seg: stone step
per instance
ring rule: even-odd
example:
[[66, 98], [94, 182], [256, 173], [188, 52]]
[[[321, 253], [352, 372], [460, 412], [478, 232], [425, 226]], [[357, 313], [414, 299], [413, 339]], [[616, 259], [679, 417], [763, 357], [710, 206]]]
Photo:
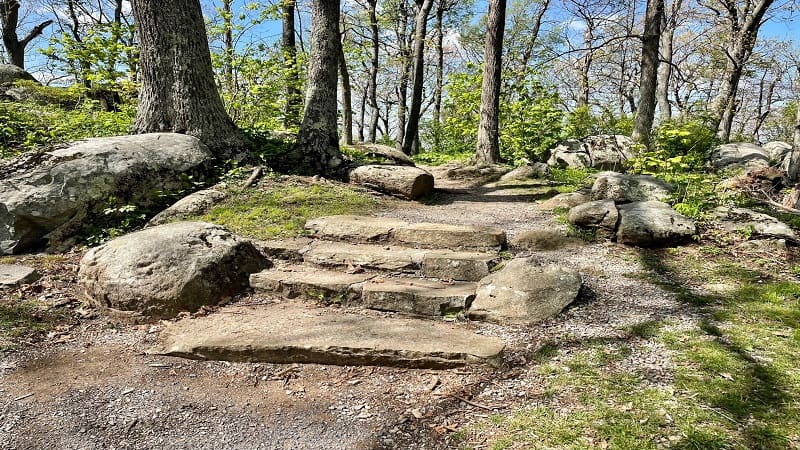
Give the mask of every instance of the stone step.
[[372, 309], [430, 316], [438, 316], [465, 311], [475, 297], [477, 283], [467, 282], [448, 282], [435, 280], [414, 278], [384, 277], [374, 273], [350, 274], [295, 265], [286, 266], [276, 270], [268, 270], [250, 275], [250, 285], [255, 290], [283, 295], [288, 298], [301, 297], [308, 299], [355, 306], [360, 306]]
[[206, 316], [181, 320], [166, 326], [160, 336], [160, 344], [149, 353], [203, 360], [221, 360], [243, 362], [293, 363], [313, 363], [337, 365], [375, 365], [414, 368], [449, 368], [472, 364], [499, 365], [504, 345], [500, 339], [473, 333], [460, 324], [407, 318], [384, 318], [332, 309], [313, 307], [290, 302], [271, 305], [243, 307], [230, 306]]
[[324, 217], [308, 221], [305, 228], [317, 238], [322, 239], [364, 243], [377, 242], [398, 243], [412, 247], [450, 249], [498, 249], [506, 245], [506, 233], [497, 227], [427, 223], [410, 223], [396, 219], [379, 217], [342, 215]]
[[499, 259], [498, 254], [475, 252], [467, 252], [432, 249], [417, 249], [399, 246], [364, 244], [352, 244], [337, 242], [315, 242], [304, 249], [303, 258], [306, 263], [326, 267], [358, 267], [375, 270], [415, 272], [420, 271], [424, 277], [463, 281], [478, 281], [488, 275]]
[[350, 274], [300, 266], [288, 266], [277, 270], [267, 270], [250, 275], [250, 284], [253, 289], [281, 294], [288, 298], [301, 297], [329, 302], [338, 303], [348, 300], [360, 298], [362, 284], [376, 275], [374, 274]]
[[461, 282], [445, 283], [438, 281], [419, 279], [393, 278], [376, 278], [367, 282], [363, 286], [360, 304], [365, 307], [373, 309], [429, 316], [439, 316], [466, 311], [475, 297], [477, 283]]

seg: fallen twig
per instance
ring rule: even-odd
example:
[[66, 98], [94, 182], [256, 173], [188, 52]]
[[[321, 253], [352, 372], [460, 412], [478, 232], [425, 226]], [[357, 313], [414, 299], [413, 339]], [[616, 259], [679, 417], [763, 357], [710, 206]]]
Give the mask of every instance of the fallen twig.
[[33, 396], [35, 394], [33, 393], [30, 393], [14, 398], [13, 401], [19, 401]]
[[262, 175], [264, 170], [263, 166], [257, 166], [253, 171], [251, 175], [245, 183], [243, 188], [248, 188], [252, 186]]
[[450, 398], [451, 397], [458, 400], [470, 405], [478, 408], [487, 410], [492, 411], [499, 409], [505, 409], [509, 407], [509, 405], [501, 405], [489, 406], [476, 403], [462, 397], [455, 395], [450, 394]]

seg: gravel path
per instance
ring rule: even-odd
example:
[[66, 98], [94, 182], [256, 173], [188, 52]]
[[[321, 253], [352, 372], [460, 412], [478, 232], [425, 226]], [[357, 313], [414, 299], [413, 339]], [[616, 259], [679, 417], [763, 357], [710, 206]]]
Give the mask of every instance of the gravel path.
[[[638, 252], [615, 244], [596, 244], [538, 253], [533, 258], [579, 269], [586, 284], [580, 299], [558, 317], [534, 327], [505, 327], [476, 323], [479, 333], [501, 336], [508, 345], [505, 368], [469, 368], [441, 371], [361, 367], [299, 366], [190, 361], [145, 354], [155, 340], [160, 326], [115, 326], [99, 317], [77, 321], [66, 332], [0, 356], [0, 441], [5, 449], [57, 449], [195, 449], [210, 448], [251, 449], [368, 449], [391, 448], [418, 449], [450, 448], [449, 435], [493, 414], [493, 406], [503, 415], [533, 405], [553, 406], [541, 394], [543, 381], [538, 378], [531, 356], [546, 343], [556, 344], [562, 356], [589, 340], [612, 348], [623, 343], [633, 351], [619, 365], [621, 369], [640, 374], [646, 382], [658, 386], [671, 382], [669, 352], [645, 339], [632, 338], [628, 327], [669, 316], [672, 327], [689, 327], [697, 318], [668, 293], [631, 275], [640, 271]], [[408, 220], [465, 224], [492, 224], [505, 228], [511, 237], [526, 229], [563, 229], [551, 213], [539, 211], [533, 203], [545, 189], [539, 184], [492, 188], [437, 181], [440, 191], [429, 205], [398, 201], [382, 215]], [[271, 300], [255, 294], [241, 300], [252, 304]], [[77, 257], [65, 262], [65, 271], [74, 273]]]

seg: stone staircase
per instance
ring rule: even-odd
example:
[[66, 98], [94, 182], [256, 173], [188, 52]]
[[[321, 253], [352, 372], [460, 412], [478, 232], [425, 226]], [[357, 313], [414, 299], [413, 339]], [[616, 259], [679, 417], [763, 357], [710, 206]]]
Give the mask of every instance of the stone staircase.
[[[250, 283], [253, 290], [290, 300], [267, 306], [229, 308], [199, 319], [182, 320], [166, 327], [162, 335], [164, 344], [157, 353], [193, 358], [277, 362], [311, 362], [329, 364], [372, 364], [411, 367], [451, 367], [472, 363], [498, 364], [503, 348], [502, 340], [473, 333], [468, 324], [442, 320], [443, 317], [466, 314], [475, 296], [478, 281], [487, 276], [500, 261], [499, 252], [507, 242], [505, 232], [497, 228], [481, 226], [465, 226], [431, 223], [410, 223], [394, 219], [362, 216], [332, 216], [309, 221], [306, 226], [311, 238], [257, 242], [257, 246], [273, 260], [274, 268], [250, 275]], [[361, 310], [403, 313], [397, 316], [378, 317]], [[355, 307], [349, 309], [325, 308], [320, 303]]]

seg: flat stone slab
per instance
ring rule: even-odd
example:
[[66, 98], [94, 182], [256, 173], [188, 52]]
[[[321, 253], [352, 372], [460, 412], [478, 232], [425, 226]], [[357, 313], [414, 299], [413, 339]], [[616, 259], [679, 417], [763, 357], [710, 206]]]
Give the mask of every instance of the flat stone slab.
[[278, 239], [261, 241], [254, 241], [253, 243], [265, 256], [276, 259], [295, 261], [302, 261], [304, 253], [312, 242], [311, 238], [305, 238], [301, 237], [299, 238]]
[[0, 264], [0, 287], [15, 287], [32, 283], [39, 279], [42, 276], [33, 268], [21, 265], [9, 264]]
[[364, 216], [329, 216], [308, 221], [305, 228], [313, 233], [315, 238], [330, 240], [366, 243], [385, 242], [424, 248], [455, 249], [473, 250], [494, 249], [502, 247], [506, 242], [506, 234], [502, 229], [488, 226], [457, 225], [434, 223], [409, 223], [398, 219]]
[[360, 244], [352, 244], [337, 242], [318, 241], [313, 243], [304, 250], [303, 259], [306, 263], [324, 267], [358, 267], [375, 270], [412, 272], [421, 271], [424, 277], [463, 281], [478, 281], [487, 275], [499, 258], [497, 254], [477, 252], [467, 252], [433, 249], [418, 249], [400, 246]]
[[396, 278], [390, 279], [376, 278], [365, 283], [362, 290], [361, 305], [367, 308], [430, 316], [442, 316], [447, 314], [461, 312], [468, 308], [475, 296], [477, 283], [459, 282], [448, 283], [439, 281], [419, 279], [406, 279]]
[[267, 291], [281, 294], [289, 298], [300, 296], [311, 299], [337, 302], [360, 297], [362, 284], [376, 275], [374, 274], [353, 274], [315, 269], [304, 266], [291, 266], [276, 270], [268, 270], [250, 275], [250, 286], [256, 290]]
[[288, 302], [273, 305], [250, 307], [228, 307], [207, 316], [191, 319], [184, 319], [166, 326], [160, 337], [161, 343], [150, 353], [204, 360], [220, 360], [246, 362], [292, 363], [313, 363], [337, 365], [372, 365], [417, 368], [449, 368], [472, 364], [499, 365], [504, 346], [500, 339], [476, 334], [457, 324], [407, 318], [382, 318], [323, 308], [316, 308]]

